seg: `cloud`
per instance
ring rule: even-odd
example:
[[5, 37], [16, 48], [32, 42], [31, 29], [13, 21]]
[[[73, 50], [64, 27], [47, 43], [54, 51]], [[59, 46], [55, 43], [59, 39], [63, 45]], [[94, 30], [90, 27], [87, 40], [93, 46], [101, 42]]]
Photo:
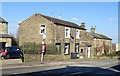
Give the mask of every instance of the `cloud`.
[[22, 22], [23, 21], [19, 21], [18, 24]]
[[115, 20], [115, 18], [108, 18], [108, 22], [109, 21], [111, 22]]
[[72, 17], [72, 20], [79, 21], [81, 20], [79, 19], [74, 17], [73, 19]]

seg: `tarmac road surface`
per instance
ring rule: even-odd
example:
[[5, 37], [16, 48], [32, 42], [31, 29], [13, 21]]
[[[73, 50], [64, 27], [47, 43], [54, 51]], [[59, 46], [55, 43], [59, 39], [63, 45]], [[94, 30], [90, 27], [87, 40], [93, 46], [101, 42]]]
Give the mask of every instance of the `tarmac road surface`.
[[[84, 75], [97, 75], [97, 76], [102, 74], [102, 76], [104, 75], [107, 76], [105, 75], [114, 76], [119, 76], [120, 74], [120, 69], [119, 60], [117, 59], [109, 59], [93, 60], [89, 60], [85, 59], [87, 60], [77, 60], [65, 61], [51, 62], [43, 64], [32, 64], [28, 65], [23, 64], [23, 65], [21, 64], [18, 65], [19, 66], [21, 65], [21, 67], [13, 68], [4, 68], [3, 66], [2, 72], [3, 76], [6, 75], [24, 76], [22, 75], [26, 76], [41, 75], [43, 76], [46, 75], [52, 75], [67, 76], [72, 76], [70, 75], [74, 76], [79, 75], [77, 76]], [[7, 65], [9, 65], [8, 63]], [[18, 61], [19, 63], [19, 60]], [[24, 65], [26, 65], [24, 66], [23, 66]]]

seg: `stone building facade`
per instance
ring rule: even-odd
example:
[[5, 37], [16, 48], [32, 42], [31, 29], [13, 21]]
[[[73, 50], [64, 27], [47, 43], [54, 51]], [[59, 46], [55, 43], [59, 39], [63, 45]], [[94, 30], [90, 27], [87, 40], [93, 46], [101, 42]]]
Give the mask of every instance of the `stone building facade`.
[[[90, 58], [95, 55], [99, 55], [97, 54], [95, 54], [95, 47], [99, 46], [103, 46], [103, 44], [105, 44], [109, 45], [109, 49], [111, 45], [111, 39], [105, 36], [104, 37], [106, 38], [103, 38], [103, 35], [101, 36], [102, 38], [95, 37], [93, 36], [94, 30], [91, 31], [93, 32], [86, 32], [85, 26], [84, 22], [83, 24], [82, 22], [80, 26], [72, 22], [70, 22], [55, 18], [51, 17], [36, 13], [37, 14], [34, 14], [19, 24], [19, 46], [21, 46], [25, 44], [23, 43], [29, 42], [42, 43], [43, 39], [43, 35], [45, 35], [45, 41], [46, 45], [50, 45], [48, 44], [54, 45], [58, 48], [57, 49], [61, 51], [61, 55], [68, 56], [72, 55], [71, 54], [71, 52], [77, 52], [80, 58]], [[96, 32], [94, 35], [98, 35]], [[97, 42], [100, 41], [100, 43]], [[102, 44], [101, 42], [102, 40]], [[110, 49], [109, 50], [110, 52]]]
[[99, 34], [95, 32], [95, 28], [91, 27], [91, 31], [86, 33], [86, 41], [90, 43], [92, 45], [91, 50], [91, 56], [100, 56], [110, 54], [112, 51], [112, 39], [107, 37], [108, 36], [102, 35], [104, 34]]
[[12, 41], [10, 35], [8, 33], [8, 22], [4, 20], [4, 19], [0, 17], [0, 48], [11, 46]]
[[70, 22], [55, 18], [43, 15], [37, 13], [35, 14], [34, 14], [25, 20], [21, 23], [19, 25], [19, 46], [22, 46], [24, 43], [29, 42], [42, 43], [43, 39], [43, 35], [45, 32], [46, 36], [45, 42], [47, 45], [52, 44], [50, 45], [55, 45], [58, 49], [59, 50], [60, 50], [62, 55], [69, 56], [71, 55], [71, 52], [75, 52], [79, 53], [79, 56], [84, 57], [86, 57], [86, 47], [88, 46], [81, 42], [86, 40], [84, 40], [84, 39], [86, 31], [84, 23], [80, 24], [82, 25], [80, 26], [74, 23]]

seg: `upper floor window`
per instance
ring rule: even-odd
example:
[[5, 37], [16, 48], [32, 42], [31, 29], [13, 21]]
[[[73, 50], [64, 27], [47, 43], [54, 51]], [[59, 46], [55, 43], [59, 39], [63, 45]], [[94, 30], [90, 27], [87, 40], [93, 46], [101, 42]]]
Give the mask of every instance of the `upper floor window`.
[[40, 25], [40, 33], [42, 36], [45, 32], [46, 34], [46, 26], [47, 25], [44, 24]]
[[80, 37], [80, 32], [77, 28], [76, 30], [76, 39], [79, 39]]
[[70, 28], [66, 27], [65, 28], [65, 38], [70, 38]]

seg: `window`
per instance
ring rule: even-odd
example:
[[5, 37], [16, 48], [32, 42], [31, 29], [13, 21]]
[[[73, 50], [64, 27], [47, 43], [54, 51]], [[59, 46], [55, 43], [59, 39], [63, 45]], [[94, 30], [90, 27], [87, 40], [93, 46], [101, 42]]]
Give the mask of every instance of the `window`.
[[65, 28], [65, 38], [70, 38], [70, 28], [66, 27]]
[[75, 52], [79, 53], [79, 43], [75, 43]]
[[81, 49], [81, 53], [83, 53], [83, 49]]
[[40, 33], [42, 36], [45, 32], [46, 34], [46, 25], [42, 24], [41, 26], [40, 24]]
[[57, 54], [61, 55], [61, 43], [55, 43]]
[[6, 52], [13, 50], [9, 47], [6, 47], [5, 49], [5, 53]]
[[64, 53], [65, 55], [69, 55], [70, 53], [70, 43], [65, 43], [65, 48]]
[[76, 39], [79, 39], [80, 38], [79, 34], [80, 36], [80, 32], [77, 28], [76, 30]]

